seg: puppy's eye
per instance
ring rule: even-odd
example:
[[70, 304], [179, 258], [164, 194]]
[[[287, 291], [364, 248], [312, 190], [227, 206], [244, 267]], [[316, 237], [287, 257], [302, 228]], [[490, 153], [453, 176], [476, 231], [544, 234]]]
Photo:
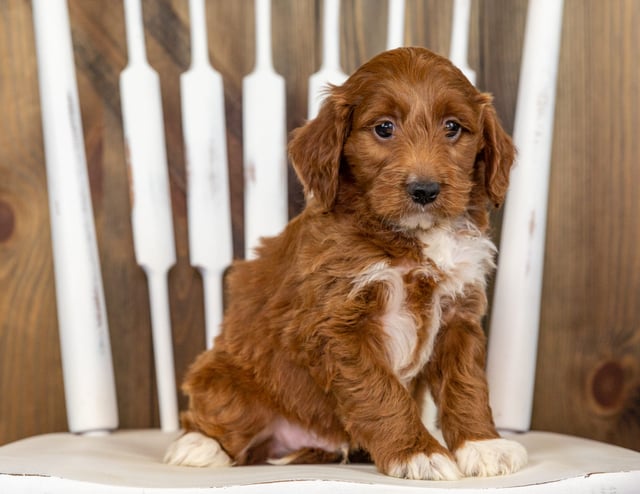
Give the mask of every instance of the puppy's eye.
[[448, 139], [455, 140], [460, 135], [462, 131], [462, 127], [459, 123], [454, 120], [447, 120], [444, 124], [445, 134]]
[[384, 139], [388, 139], [392, 137], [394, 132], [395, 126], [391, 121], [384, 121], [374, 127], [374, 131], [380, 138]]

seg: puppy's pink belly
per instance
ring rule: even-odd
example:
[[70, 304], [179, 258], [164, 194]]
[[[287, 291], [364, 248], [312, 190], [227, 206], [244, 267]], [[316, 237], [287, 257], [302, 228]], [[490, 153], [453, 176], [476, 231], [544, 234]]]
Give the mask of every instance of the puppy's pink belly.
[[301, 426], [291, 423], [284, 419], [280, 418], [275, 421], [272, 425], [272, 439], [270, 449], [270, 457], [274, 459], [281, 458], [289, 454], [304, 448], [316, 448], [331, 452], [337, 451], [340, 447], [340, 444], [324, 439], [313, 432], [305, 430]]

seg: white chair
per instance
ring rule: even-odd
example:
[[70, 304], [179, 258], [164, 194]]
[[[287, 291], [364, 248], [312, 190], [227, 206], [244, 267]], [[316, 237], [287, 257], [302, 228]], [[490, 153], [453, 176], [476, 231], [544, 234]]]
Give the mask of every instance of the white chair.
[[[38, 40], [41, 91], [50, 194], [66, 218], [52, 218], [62, 350], [70, 433], [49, 434], [25, 439], [0, 447], [0, 493], [46, 492], [51, 493], [159, 493], [219, 491], [234, 493], [342, 492], [346, 493], [489, 492], [504, 489], [511, 493], [640, 492], [640, 453], [599, 442], [552, 433], [528, 431], [531, 411], [532, 379], [530, 370], [516, 376], [516, 391], [499, 381], [510, 362], [501, 354], [506, 347], [512, 354], [517, 343], [503, 339], [499, 325], [493, 327], [489, 367], [497, 424], [504, 429], [524, 430], [528, 432], [503, 432], [526, 446], [530, 463], [521, 471], [505, 477], [466, 479], [454, 482], [407, 481], [383, 476], [371, 465], [262, 466], [204, 469], [168, 466], [161, 462], [165, 449], [178, 435], [170, 341], [167, 337], [167, 310], [164, 276], [173, 254], [170, 219], [157, 231], [136, 232], [136, 256], [149, 277], [159, 389], [162, 430], [111, 430], [117, 428], [117, 415], [106, 323], [96, 312], [64, 311], [65, 296], [82, 297], [82, 289], [90, 286], [88, 307], [104, 307], [89, 204], [87, 212], [88, 197], [81, 138], [77, 133], [79, 118], [65, 0], [33, 0]], [[167, 208], [166, 169], [132, 171], [136, 195], [145, 196], [144, 185], [153, 184], [158, 193], [149, 199], [155, 208]], [[229, 261], [229, 250], [224, 244], [213, 258], [192, 252], [192, 262], [212, 278], [210, 300], [217, 301], [220, 269]], [[158, 82], [144, 58], [144, 46], [129, 40], [130, 64], [140, 63], [142, 77], [122, 83], [123, 93], [137, 90], [134, 86], [144, 79], [148, 93]], [[526, 168], [526, 131], [530, 118], [549, 118], [554, 106], [544, 115], [529, 116], [522, 103], [518, 111], [516, 136], [521, 152], [521, 168]], [[540, 83], [545, 91], [555, 84], [555, 58], [545, 51], [550, 67], [540, 69], [535, 58], [524, 56], [523, 69], [548, 75]], [[129, 142], [139, 153], [165, 151], [161, 128], [135, 139], [151, 139], [151, 152], [140, 142]], [[139, 14], [139, 2], [128, 1], [127, 33], [130, 38], [140, 37], [139, 22], [132, 18]], [[545, 0], [531, 0], [527, 36], [549, 38], [549, 33], [537, 32], [533, 25]], [[205, 136], [192, 136], [185, 123], [185, 142], [195, 156]], [[73, 248], [76, 278], [68, 276], [69, 260], [60, 253]], [[207, 326], [213, 329], [221, 313], [219, 307], [207, 310]], [[539, 291], [539, 279], [524, 279], [522, 290]], [[458, 46], [451, 58], [463, 67], [466, 51]], [[202, 14], [202, 3], [193, 1], [192, 26]], [[519, 335], [535, 342], [535, 328], [525, 327]], [[189, 203], [192, 208], [212, 206], [206, 197]], [[192, 231], [190, 241], [205, 244], [211, 240]], [[155, 102], [153, 95], [139, 113], [149, 113]], [[511, 217], [517, 218], [518, 201], [510, 201]], [[542, 23], [551, 30], [558, 27], [547, 15]], [[209, 82], [216, 79], [206, 67], [202, 79]], [[217, 162], [208, 166], [226, 165], [226, 153], [222, 153]], [[193, 45], [202, 47], [202, 32], [193, 38]], [[533, 179], [522, 172], [514, 184]], [[521, 95], [541, 88], [520, 86]], [[226, 232], [229, 218], [221, 219], [219, 229]], [[275, 184], [266, 193], [284, 194]], [[132, 153], [130, 166], [137, 167], [137, 154]], [[535, 147], [543, 154], [550, 141]], [[536, 240], [540, 257], [544, 237]], [[557, 10], [561, 13], [562, 3], [550, 0]], [[536, 355], [520, 356], [533, 364]], [[60, 113], [55, 106], [60, 99], [65, 105]], [[519, 232], [514, 227], [509, 235], [517, 239]], [[525, 403], [520, 407], [510, 407], [509, 402]], [[465, 8], [465, 1], [456, 0], [457, 7]], [[157, 238], [148, 252], [149, 238]], [[154, 157], [162, 166], [164, 155]], [[137, 110], [123, 109], [126, 125], [127, 113]], [[544, 188], [545, 175], [537, 178]], [[526, 310], [538, 312], [536, 304]], [[158, 249], [157, 241], [168, 245]], [[504, 314], [504, 307], [493, 310]], [[199, 224], [194, 218], [189, 227]], [[228, 235], [220, 243], [230, 242]]]

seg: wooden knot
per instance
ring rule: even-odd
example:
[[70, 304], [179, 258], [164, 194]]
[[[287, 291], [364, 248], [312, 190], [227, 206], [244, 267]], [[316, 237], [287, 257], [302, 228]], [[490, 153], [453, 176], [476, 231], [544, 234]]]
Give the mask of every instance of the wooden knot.
[[9, 240], [13, 233], [15, 228], [15, 215], [13, 209], [10, 204], [0, 199], [0, 243]]
[[624, 406], [626, 394], [625, 377], [625, 370], [619, 362], [615, 361], [605, 361], [598, 366], [594, 371], [590, 380], [590, 391], [591, 397], [599, 412], [605, 414], [611, 414], [619, 412]]

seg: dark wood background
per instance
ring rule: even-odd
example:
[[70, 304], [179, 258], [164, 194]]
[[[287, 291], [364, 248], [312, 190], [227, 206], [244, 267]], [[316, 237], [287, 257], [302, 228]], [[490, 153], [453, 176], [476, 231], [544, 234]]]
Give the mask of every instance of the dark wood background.
[[[540, 346], [533, 420], [534, 427], [604, 440], [640, 450], [640, 203], [638, 199], [640, 142], [640, 0], [566, 0], [556, 114]], [[0, 325], [0, 443], [38, 433], [65, 430], [66, 423], [57, 328], [47, 196], [31, 10], [28, 0], [0, 0]], [[133, 257], [119, 96], [118, 77], [127, 62], [122, 3], [104, 0], [69, 0], [69, 4], [93, 204], [103, 272], [122, 428], [152, 427], [158, 424], [150, 338], [150, 320], [145, 278]], [[171, 307], [178, 381], [195, 355], [204, 348], [201, 279], [188, 263], [184, 159], [179, 106], [179, 76], [189, 65], [188, 4], [186, 0], [144, 0], [143, 4], [149, 62], [161, 76], [178, 261], [170, 274]], [[206, 3], [212, 63], [224, 76], [236, 256], [242, 253], [241, 79], [254, 68], [253, 2], [249, 0], [210, 0]], [[477, 0], [473, 1], [471, 64], [478, 72], [478, 87], [494, 94], [498, 111], [507, 129], [512, 129], [527, 0]], [[273, 0], [274, 66], [287, 80], [287, 125], [291, 130], [305, 121], [307, 78], [320, 67], [321, 0]], [[342, 4], [342, 64], [347, 73], [385, 47], [387, 2], [383, 0], [345, 0]], [[452, 2], [440, 0], [407, 0], [406, 44], [424, 45], [445, 55], [448, 51]], [[295, 215], [303, 201], [294, 175], [290, 177], [290, 214]]]

